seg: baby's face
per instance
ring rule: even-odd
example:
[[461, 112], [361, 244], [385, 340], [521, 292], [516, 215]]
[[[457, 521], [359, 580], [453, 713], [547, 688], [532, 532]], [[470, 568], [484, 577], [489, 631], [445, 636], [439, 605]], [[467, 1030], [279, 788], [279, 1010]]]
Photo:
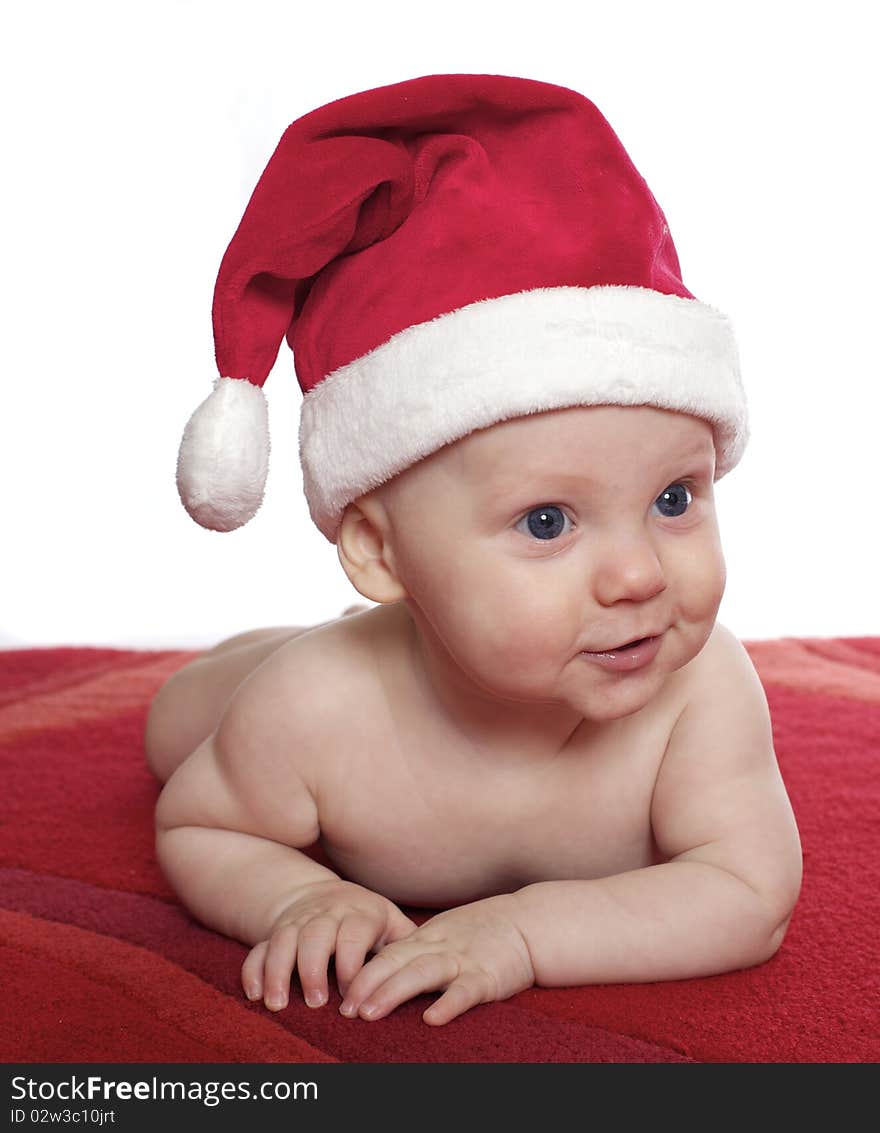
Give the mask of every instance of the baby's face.
[[[420, 632], [483, 691], [506, 700], [567, 704], [587, 718], [607, 721], [636, 711], [654, 696], [667, 676], [697, 655], [712, 631], [726, 578], [713, 499], [714, 451], [711, 427], [696, 418], [648, 407], [601, 407], [564, 409], [516, 419], [477, 432], [437, 452], [383, 487], [397, 569]], [[626, 674], [609, 671], [580, 656], [662, 633], [660, 652], [650, 665]]]

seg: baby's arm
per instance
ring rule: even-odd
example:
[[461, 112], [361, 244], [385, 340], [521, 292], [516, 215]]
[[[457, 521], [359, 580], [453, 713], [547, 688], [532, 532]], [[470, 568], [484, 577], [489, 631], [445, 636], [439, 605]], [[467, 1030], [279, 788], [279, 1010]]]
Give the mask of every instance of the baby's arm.
[[405, 939], [388, 946], [357, 975], [349, 990], [343, 1013], [378, 1019], [407, 997], [435, 988], [446, 987], [446, 993], [425, 1013], [426, 1022], [442, 1023], [479, 1002], [506, 997], [534, 983], [543, 986], [652, 981], [703, 976], [762, 963], [779, 948], [799, 892], [801, 873], [800, 844], [791, 808], [776, 764], [766, 698], [746, 652], [734, 637], [720, 627], [703, 661], [703, 691], [683, 712], [671, 736], [654, 791], [651, 813], [655, 837], [665, 862], [596, 880], [549, 880], [439, 914]]
[[308, 754], [313, 739], [308, 732], [314, 709], [303, 681], [285, 698], [302, 704], [289, 703], [282, 730], [265, 699], [278, 693], [253, 677], [235, 698], [219, 726], [174, 773], [161, 793], [156, 813], [158, 861], [183, 903], [206, 925], [254, 947], [243, 964], [242, 979], [248, 998], [264, 998], [267, 1006], [275, 1010], [287, 1004], [292, 971], [297, 968], [307, 1001], [313, 1006], [327, 1001], [327, 961], [335, 951], [337, 978], [343, 990], [361, 966], [368, 951], [409, 933], [415, 926], [388, 899], [344, 880], [297, 849], [311, 845], [318, 836], [318, 818]]
[[721, 626], [703, 662], [701, 693], [684, 710], [670, 739], [656, 783], [652, 804], [652, 825], [664, 863], [597, 880], [535, 884], [519, 891], [519, 922], [533, 958], [536, 982], [545, 986], [589, 982], [648, 981], [695, 977], [756, 965], [772, 957], [783, 940], [801, 885], [801, 851], [796, 825], [775, 758], [769, 714], [762, 686], [742, 645]]

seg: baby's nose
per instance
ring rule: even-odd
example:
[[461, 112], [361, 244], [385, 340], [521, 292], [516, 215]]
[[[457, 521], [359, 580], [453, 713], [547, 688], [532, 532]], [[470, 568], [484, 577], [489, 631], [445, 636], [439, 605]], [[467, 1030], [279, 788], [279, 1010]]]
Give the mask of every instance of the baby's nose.
[[655, 548], [646, 537], [628, 536], [609, 540], [603, 551], [594, 576], [595, 597], [604, 605], [610, 605], [624, 599], [643, 602], [666, 590], [667, 583], [663, 568]]

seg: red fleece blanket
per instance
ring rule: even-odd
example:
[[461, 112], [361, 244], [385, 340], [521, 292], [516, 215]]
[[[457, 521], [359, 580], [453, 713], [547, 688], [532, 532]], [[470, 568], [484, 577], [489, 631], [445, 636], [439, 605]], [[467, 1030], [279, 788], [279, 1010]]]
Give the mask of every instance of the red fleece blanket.
[[0, 653], [0, 760], [2, 764], [2, 819], [0, 823], [0, 1058], [7, 1062], [857, 1062], [880, 1060], [880, 966], [877, 959], [880, 922], [880, 638], [782, 639], [747, 645], [768, 692], [779, 759], [801, 830], [805, 862], [803, 893], [782, 949], [770, 962], [755, 969], [690, 981], [526, 991], [507, 1001], [478, 1008], [442, 1028], [430, 1028], [419, 1019], [429, 996], [407, 1004], [375, 1024], [338, 1016], [338, 995], [323, 1009], [311, 1010], [294, 994], [289, 1008], [275, 1016], [245, 1000], [238, 981], [245, 948], [200, 926], [178, 905], [155, 865], [151, 816], [159, 789], [143, 764], [142, 737], [147, 705], [161, 681], [192, 654], [67, 648]]

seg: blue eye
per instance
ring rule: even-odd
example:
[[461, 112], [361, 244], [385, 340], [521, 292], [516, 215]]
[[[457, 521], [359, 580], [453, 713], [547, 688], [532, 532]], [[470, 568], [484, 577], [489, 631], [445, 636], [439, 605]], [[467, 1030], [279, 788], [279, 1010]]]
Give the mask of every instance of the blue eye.
[[529, 533], [536, 538], [544, 541], [554, 539], [564, 532], [568, 518], [561, 509], [553, 505], [545, 505], [540, 507], [533, 509], [517, 523], [516, 529], [521, 531], [521, 524], [526, 523]]
[[677, 517], [683, 515], [694, 498], [686, 485], [682, 483], [676, 483], [669, 486], [656, 500], [655, 504], [662, 516], [669, 518]]

